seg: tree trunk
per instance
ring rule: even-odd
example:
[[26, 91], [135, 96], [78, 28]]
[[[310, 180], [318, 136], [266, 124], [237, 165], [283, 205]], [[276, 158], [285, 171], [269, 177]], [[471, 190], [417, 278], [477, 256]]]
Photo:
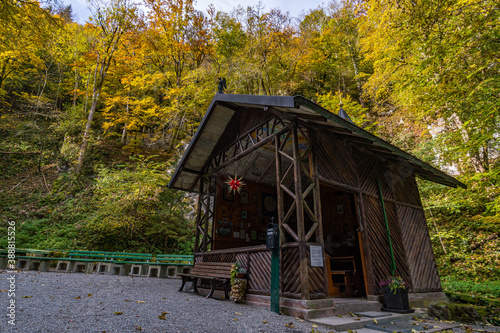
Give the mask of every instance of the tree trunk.
[[96, 108], [98, 100], [100, 95], [100, 91], [98, 92], [94, 92], [92, 99], [91, 109], [90, 110], [85, 130], [77, 164], [75, 170], [75, 172], [78, 176], [81, 172], [85, 155], [88, 144], [91, 127]]
[[[127, 127], [128, 123], [126, 122], [125, 122], [122, 133], [121, 141], [122, 145], [125, 145], [127, 132]], [[126, 115], [128, 116], [129, 110], [129, 101], [127, 97], [126, 111]]]
[[98, 54], [96, 67], [94, 75], [94, 86], [91, 107], [88, 118], [83, 138], [82, 144], [80, 150], [79, 156], [75, 170], [75, 174], [80, 174], [83, 167], [83, 163], [86, 151], [88, 144], [91, 127], [100, 94], [101, 86], [102, 88], [104, 64], [101, 64], [100, 73], [100, 80], [97, 76], [97, 71], [99, 67], [99, 61], [100, 59]]

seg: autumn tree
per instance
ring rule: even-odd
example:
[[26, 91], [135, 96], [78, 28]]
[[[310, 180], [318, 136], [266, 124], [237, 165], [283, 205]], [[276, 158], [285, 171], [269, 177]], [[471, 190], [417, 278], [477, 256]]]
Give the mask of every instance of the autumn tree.
[[429, 0], [390, 2], [372, 0], [366, 2], [367, 18], [363, 28], [363, 45], [368, 57], [374, 62], [374, 72], [364, 89], [376, 108], [386, 113], [399, 114], [398, 121], [404, 122], [406, 118], [412, 117], [433, 129], [437, 145], [434, 149], [434, 158], [444, 164], [454, 164], [462, 171], [470, 170], [481, 172], [488, 170], [491, 151], [498, 151], [498, 137], [494, 137], [499, 130], [499, 107], [498, 90], [500, 86], [499, 67], [497, 56], [500, 46], [498, 42], [499, 28], [497, 23], [500, 17], [496, 2], [471, 0], [459, 2], [451, 1], [434, 2]]
[[92, 37], [92, 52], [95, 59], [95, 68], [93, 78], [93, 86], [92, 99], [81, 147], [75, 171], [76, 174], [81, 173], [84, 159], [89, 140], [92, 123], [95, 114], [107, 73], [113, 59], [115, 53], [119, 47], [121, 39], [124, 33], [133, 27], [134, 20], [136, 16], [136, 9], [134, 5], [127, 0], [111, 0], [108, 2], [98, 2], [97, 0], [91, 2], [92, 18], [91, 22], [87, 26], [87, 31]]

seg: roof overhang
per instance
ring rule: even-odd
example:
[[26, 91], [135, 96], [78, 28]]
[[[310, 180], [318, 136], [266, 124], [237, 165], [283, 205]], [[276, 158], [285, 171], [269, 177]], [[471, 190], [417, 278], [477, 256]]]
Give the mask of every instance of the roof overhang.
[[308, 123], [319, 125], [334, 132], [345, 135], [351, 140], [358, 140], [363, 147], [378, 155], [389, 157], [395, 160], [408, 163], [414, 170], [415, 174], [420, 178], [449, 186], [467, 188], [464, 184], [436, 168], [424, 162], [412, 155], [334, 114], [315, 103], [301, 96], [268, 96], [221, 94], [217, 93], [213, 99], [207, 111], [189, 145], [181, 159], [167, 187], [198, 192], [197, 184], [207, 162], [213, 155], [215, 147], [237, 110], [242, 109], [260, 110], [298, 119]]

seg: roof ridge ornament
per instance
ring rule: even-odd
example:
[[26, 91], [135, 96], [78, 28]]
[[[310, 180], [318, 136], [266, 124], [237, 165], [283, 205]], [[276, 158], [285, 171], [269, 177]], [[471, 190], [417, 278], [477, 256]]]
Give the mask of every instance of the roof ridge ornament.
[[224, 94], [224, 90], [227, 89], [226, 80], [227, 79], [223, 78], [222, 79], [219, 77], [218, 89], [218, 93]]

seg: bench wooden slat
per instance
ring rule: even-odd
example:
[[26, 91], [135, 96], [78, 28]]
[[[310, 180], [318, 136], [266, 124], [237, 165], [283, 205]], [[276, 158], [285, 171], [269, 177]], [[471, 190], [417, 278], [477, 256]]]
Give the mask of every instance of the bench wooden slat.
[[190, 274], [178, 274], [182, 279], [182, 283], [181, 287], [178, 291], [182, 291], [186, 282], [189, 281], [193, 281], [194, 292], [198, 294], [197, 285], [197, 280], [202, 279], [209, 280], [211, 287], [210, 291], [206, 298], [211, 298], [215, 290], [215, 282], [219, 282], [223, 284], [226, 300], [229, 296], [228, 297], [228, 293], [230, 285], [232, 263], [203, 262], [196, 262]]

